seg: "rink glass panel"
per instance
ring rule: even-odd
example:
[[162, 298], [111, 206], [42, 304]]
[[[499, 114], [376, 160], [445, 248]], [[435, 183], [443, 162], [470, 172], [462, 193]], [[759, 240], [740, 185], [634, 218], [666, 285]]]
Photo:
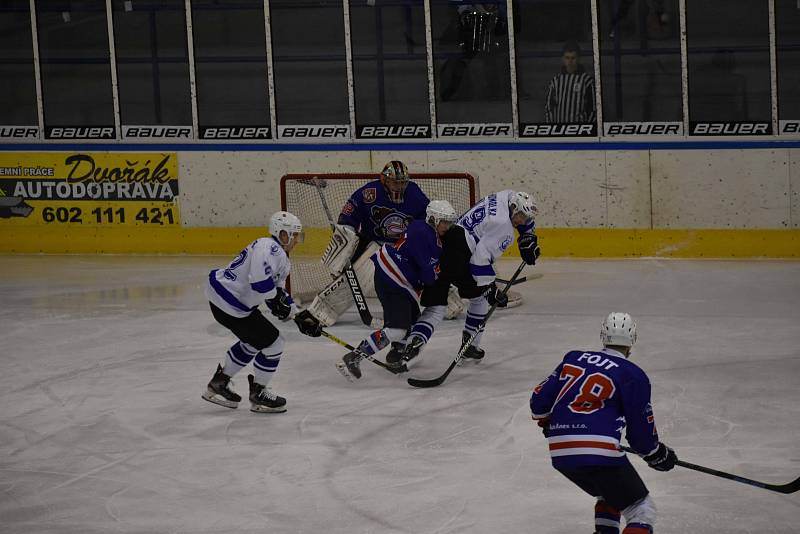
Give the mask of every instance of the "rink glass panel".
[[279, 124], [306, 125], [336, 124], [350, 124], [345, 46], [343, 5], [341, 0], [274, 0], [270, 2], [276, 101], [276, 117]]
[[40, 60], [45, 124], [59, 126], [106, 126], [115, 124], [114, 116], [106, 9], [105, 0], [74, 0], [69, 2], [36, 2], [38, 40]]
[[590, 75], [594, 76], [593, 48], [591, 22], [591, 5], [589, 0], [514, 0], [515, 26], [515, 46], [519, 119], [520, 123], [544, 123], [547, 87], [553, 77], [562, 70], [562, 49], [567, 41], [575, 41], [581, 48], [579, 59], [580, 63]]
[[192, 120], [185, 10], [185, 2], [181, 0], [138, 1], [113, 0], [113, 18], [121, 123], [129, 125], [191, 125]]
[[354, 89], [357, 124], [382, 125], [417, 124], [430, 124], [430, 113], [428, 87], [424, 6], [422, 0], [403, 2], [396, 0], [353, 0], [350, 4]]
[[0, 106], [0, 125], [38, 125], [33, 50], [29, 0], [13, 0], [0, 3], [0, 28], [2, 28], [3, 44], [0, 48], [0, 101], [8, 104]]
[[214, 0], [192, 0], [192, 17], [198, 116], [200, 126], [253, 126], [270, 124], [266, 47], [263, 1], [249, 0], [221, 3]]
[[603, 105], [603, 121], [611, 122], [682, 121], [681, 58], [678, 0], [598, 0], [599, 32]]
[[431, 26], [437, 117], [437, 121], [442, 124], [511, 123], [512, 119], [507, 10], [505, 0], [483, 3], [496, 16], [485, 18], [482, 26], [458, 13], [457, 4], [444, 0], [431, 0]]
[[778, 89], [778, 100], [779, 120], [800, 120], [800, 4], [795, 0], [775, 0], [776, 10], [775, 16], [777, 57]]
[[689, 107], [690, 121], [720, 121], [724, 122], [747, 121], [771, 121], [771, 77], [770, 70], [768, 2], [761, 0], [703, 0], [687, 2], [687, 35], [688, 57]]

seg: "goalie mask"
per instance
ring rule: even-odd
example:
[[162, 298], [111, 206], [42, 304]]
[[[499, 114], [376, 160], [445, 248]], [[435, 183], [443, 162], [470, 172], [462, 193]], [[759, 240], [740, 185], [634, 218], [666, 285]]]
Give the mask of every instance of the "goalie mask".
[[385, 165], [381, 173], [380, 180], [385, 189], [387, 194], [391, 201], [398, 204], [403, 202], [404, 196], [404, 192], [410, 179], [408, 170], [405, 164], [397, 160], [393, 160]]
[[[284, 248], [293, 243], [303, 243], [305, 235], [303, 231], [302, 225], [298, 217], [287, 211], [278, 211], [272, 215], [269, 225], [270, 234], [277, 239]], [[281, 235], [282, 231], [286, 236]]]
[[627, 313], [613, 312], [606, 317], [601, 326], [601, 339], [604, 346], [613, 346], [632, 347], [636, 341], [637, 337], [636, 330], [636, 324], [631, 316]]
[[512, 223], [516, 226], [532, 223], [535, 216], [538, 212], [534, 199], [529, 193], [523, 192], [516, 192], [509, 196], [509, 210]]
[[447, 224], [443, 231], [445, 231], [454, 224], [457, 218], [455, 210], [449, 202], [445, 200], [432, 200], [428, 205], [426, 209], [426, 222], [436, 230], [438, 231], [439, 224], [443, 222]]

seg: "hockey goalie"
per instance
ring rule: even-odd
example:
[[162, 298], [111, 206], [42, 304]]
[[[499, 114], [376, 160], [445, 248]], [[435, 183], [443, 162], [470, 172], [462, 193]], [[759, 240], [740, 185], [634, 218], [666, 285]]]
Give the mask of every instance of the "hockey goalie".
[[385, 243], [393, 243], [404, 235], [411, 220], [424, 220], [429, 199], [417, 184], [411, 181], [406, 165], [400, 161], [392, 160], [384, 166], [379, 179], [367, 183], [353, 192], [342, 208], [329, 243], [322, 257], [322, 262], [332, 274], [332, 282], [322, 289], [308, 309], [325, 326], [334, 325], [338, 319], [353, 303], [353, 298], [343, 272], [351, 264], [365, 294], [372, 292], [374, 267], [370, 257]]

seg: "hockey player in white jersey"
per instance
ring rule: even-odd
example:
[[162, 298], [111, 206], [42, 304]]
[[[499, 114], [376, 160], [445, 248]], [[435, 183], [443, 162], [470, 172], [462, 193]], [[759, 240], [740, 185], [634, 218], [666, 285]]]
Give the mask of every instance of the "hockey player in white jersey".
[[[507, 298], [495, 285], [494, 263], [514, 241], [515, 228], [518, 234], [517, 241], [522, 259], [529, 265], [534, 265], [540, 254], [534, 218], [538, 210], [532, 196], [528, 193], [505, 190], [486, 196], [459, 218], [457, 225], [464, 231], [454, 228], [443, 238], [442, 267], [441, 280], [458, 288], [460, 295], [470, 299], [461, 340], [465, 344], [484, 321], [490, 305], [507, 306]], [[413, 326], [407, 339], [401, 364], [416, 357], [433, 334], [445, 314], [447, 288], [435, 286], [423, 290], [422, 303], [427, 307]], [[481, 331], [463, 354], [464, 361], [480, 361], [486, 353], [480, 347]], [[468, 257], [468, 269], [463, 265]]]
[[[300, 220], [290, 212], [280, 211], [271, 216], [269, 228], [271, 236], [257, 239], [240, 252], [226, 268], [211, 270], [205, 290], [215, 320], [234, 334], [239, 339], [227, 352], [224, 365], [220, 364], [202, 396], [207, 401], [235, 409], [242, 398], [231, 389], [231, 378], [253, 361], [254, 373], [248, 376], [251, 412], [286, 412], [286, 399], [273, 393], [268, 385], [279, 364], [284, 346], [284, 340], [279, 331], [257, 308], [264, 301], [273, 315], [283, 321], [297, 312], [296, 307], [291, 297], [285, 290], [285, 282], [291, 267], [288, 254], [296, 244], [302, 242], [304, 236]], [[306, 310], [296, 314], [294, 319], [301, 333], [313, 337], [320, 337], [322, 328], [318, 320]]]

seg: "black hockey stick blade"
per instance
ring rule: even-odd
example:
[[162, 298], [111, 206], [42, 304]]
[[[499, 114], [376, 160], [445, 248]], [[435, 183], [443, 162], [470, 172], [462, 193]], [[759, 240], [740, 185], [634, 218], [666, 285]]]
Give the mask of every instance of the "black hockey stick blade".
[[[776, 484], [771, 484], [751, 479], [691, 463], [678, 460], [676, 465], [689, 469], [701, 472], [722, 478], [728, 479], [733, 481], [779, 493], [786, 494], [794, 493], [800, 490], [800, 477], [789, 483], [780, 485]], [[620, 450], [636, 454], [631, 448], [623, 446]]]
[[[408, 384], [417, 388], [427, 388], [436, 387], [442, 384], [462, 358], [464, 353], [478, 334], [484, 329], [486, 324], [496, 308], [496, 305], [492, 305], [483, 321], [472, 335], [467, 342], [463, 343], [459, 351], [454, 359], [443, 374], [433, 379], [419, 379], [411, 377], [407, 379]], [[517, 269], [513, 276], [507, 283], [502, 292], [504, 296], [515, 282], [526, 265], [524, 260]]]

